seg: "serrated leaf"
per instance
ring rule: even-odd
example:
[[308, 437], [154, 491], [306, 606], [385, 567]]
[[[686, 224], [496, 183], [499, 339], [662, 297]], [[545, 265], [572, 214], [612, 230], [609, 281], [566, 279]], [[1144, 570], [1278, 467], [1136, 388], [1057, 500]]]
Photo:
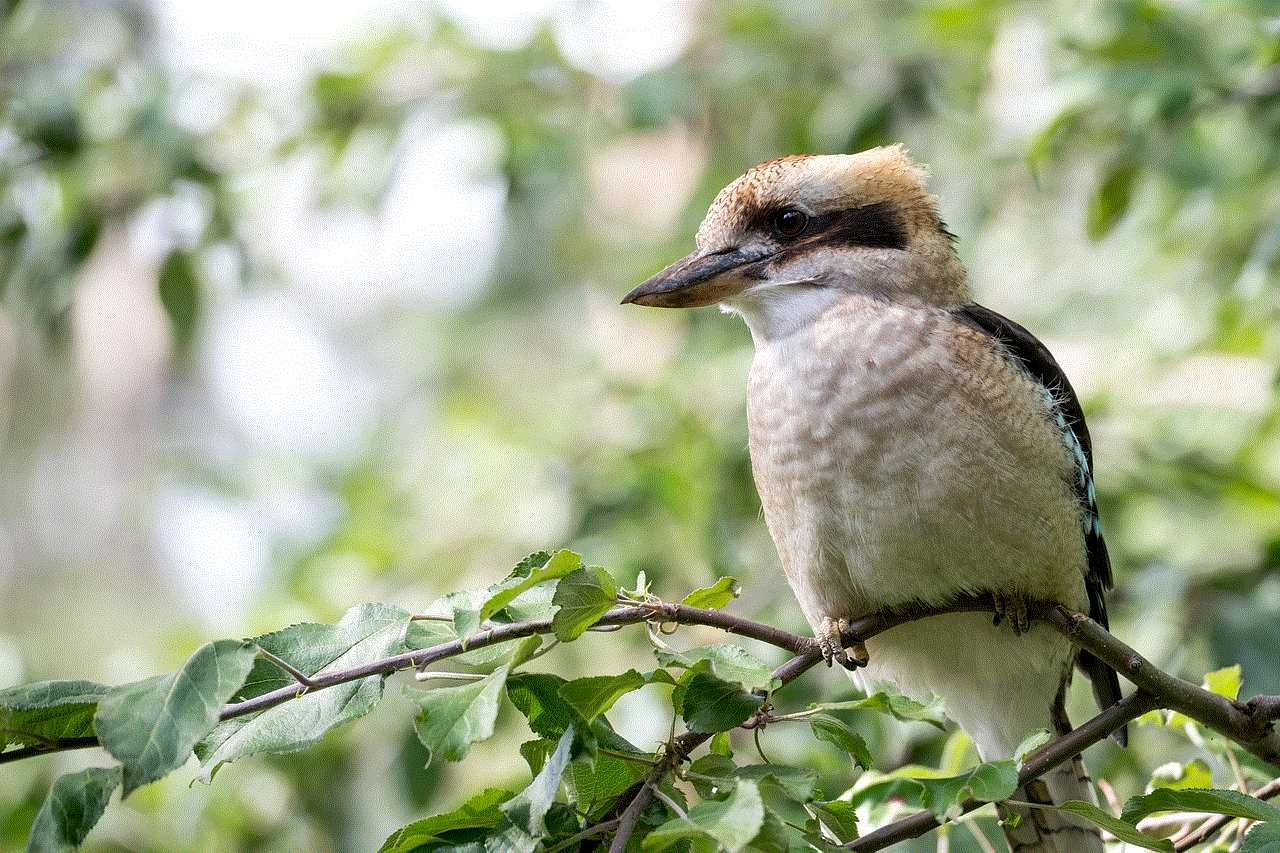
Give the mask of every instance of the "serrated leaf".
[[1082, 801], [1072, 800], [1057, 806], [1060, 810], [1072, 813], [1085, 818], [1105, 829], [1117, 838], [1126, 843], [1163, 853], [1173, 853], [1174, 849], [1173, 843], [1167, 839], [1157, 839], [1140, 832], [1133, 824], [1125, 821], [1094, 805]]
[[532, 553], [520, 560], [512, 570], [509, 576], [514, 577], [526, 577], [536, 570], [546, 565], [552, 558], [551, 552], [542, 550]]
[[525, 716], [532, 731], [543, 738], [556, 741], [573, 725], [586, 726], [587, 720], [578, 710], [561, 696], [560, 690], [569, 683], [562, 677], [548, 673], [532, 673], [523, 672], [510, 675], [506, 682], [507, 695], [518, 710]]
[[923, 790], [922, 803], [940, 821], [958, 814], [960, 804], [970, 797], [985, 802], [994, 802], [1008, 799], [1017, 788], [1017, 769], [1012, 758], [981, 764], [962, 774], [938, 779], [915, 779]]
[[[368, 712], [381, 700], [386, 674], [376, 674], [357, 680], [309, 692], [258, 713], [223, 721], [197, 745], [196, 753], [202, 762], [202, 779], [207, 782], [220, 764], [256, 753], [283, 753], [302, 749], [317, 743], [327, 732]], [[368, 604], [353, 608], [335, 625], [300, 624], [255, 639], [257, 643], [310, 677], [371, 663], [404, 650], [404, 638], [411, 615], [398, 608], [380, 604]], [[263, 659], [256, 664], [238, 698], [252, 698], [295, 683], [293, 679]]]
[[1132, 196], [1133, 187], [1138, 173], [1137, 164], [1132, 160], [1126, 157], [1112, 164], [1089, 203], [1086, 219], [1086, 232], [1093, 241], [1101, 240], [1112, 230], [1128, 209]]
[[728, 757], [709, 752], [691, 763], [688, 772], [689, 779], [703, 799], [713, 799], [720, 798], [742, 780], [750, 780], [758, 784], [764, 794], [767, 789], [773, 789], [792, 801], [804, 802], [812, 798], [816, 792], [818, 780], [817, 771], [811, 768], [800, 768], [774, 764], [756, 764], [739, 767]]
[[754, 853], [793, 853], [794, 849], [790, 842], [788, 827], [774, 812], [766, 808], [760, 831], [751, 839], [748, 849]]
[[[562, 578], [581, 566], [581, 556], [563, 548], [539, 566], [532, 565], [531, 558], [526, 558], [507, 579], [489, 589], [489, 596], [478, 612], [479, 621], [483, 622], [491, 617], [522, 593], [537, 585]], [[527, 569], [527, 574], [517, 573]]]
[[710, 733], [727, 731], [741, 725], [760, 707], [761, 699], [737, 684], [725, 681], [705, 672], [694, 671], [681, 698], [681, 714], [689, 731]]
[[1280, 853], [1280, 825], [1264, 823], [1255, 825], [1247, 834], [1236, 853]]
[[107, 686], [86, 681], [49, 681], [22, 685], [0, 691], [0, 750], [11, 745], [47, 747], [63, 739], [93, 736], [92, 721], [97, 702], [109, 691]]
[[99, 701], [93, 723], [102, 746], [122, 764], [123, 796], [127, 795], [141, 785], [154, 781], [186, 762], [196, 743], [218, 724], [220, 708], [241, 688], [254, 663], [258, 648], [254, 643], [236, 640], [220, 640], [201, 647], [175, 672], [111, 689]]
[[737, 765], [732, 761], [731, 756], [714, 753], [708, 753], [693, 761], [689, 766], [687, 776], [700, 797], [704, 799], [714, 799], [720, 797], [736, 783], [735, 775], [738, 770]]
[[481, 623], [480, 611], [484, 604], [491, 597], [488, 588], [460, 591], [444, 596], [438, 603], [449, 611], [455, 635], [459, 638], [469, 638], [478, 632]]
[[569, 759], [574, 734], [571, 728], [560, 739], [555, 749], [528, 787], [503, 805], [502, 810], [508, 825], [498, 833], [486, 839], [484, 848], [491, 853], [533, 853], [546, 833], [544, 819], [556, 796]]
[[508, 668], [503, 666], [479, 681], [470, 684], [426, 690], [408, 688], [405, 692], [422, 708], [414, 723], [416, 733], [429, 754], [428, 765], [438, 755], [449, 761], [460, 761], [467, 753], [471, 744], [485, 740], [492, 736]]
[[552, 617], [552, 623], [555, 636], [563, 642], [574, 640], [616, 605], [617, 597], [617, 586], [613, 578], [601, 567], [583, 567], [568, 574], [557, 584], [553, 600], [558, 609]]
[[858, 766], [864, 769], [873, 767], [873, 760], [865, 741], [856, 731], [839, 719], [827, 714], [819, 714], [809, 718], [811, 729], [817, 738], [832, 744], [849, 755]]
[[945, 717], [942, 700], [936, 697], [926, 705], [904, 696], [879, 692], [862, 699], [830, 703], [823, 703], [812, 706], [826, 710], [848, 710], [867, 709], [890, 715], [900, 721], [908, 722], [915, 721], [925, 722], [940, 729], [945, 729]]
[[604, 737], [607, 748], [631, 748], [625, 741], [615, 735], [601, 717], [594, 725], [559, 694], [568, 681], [558, 676], [547, 673], [521, 673], [511, 674], [507, 680], [507, 696], [515, 707], [525, 716], [532, 731], [547, 740], [558, 741], [565, 731], [572, 729], [576, 734], [573, 757], [578, 758], [582, 753], [594, 758], [598, 748], [598, 737]]
[[62, 775], [52, 785], [31, 827], [25, 853], [69, 853], [79, 846], [104, 812], [112, 793], [122, 783], [121, 767], [114, 766], [109, 768], [93, 767]]
[[636, 760], [625, 760], [601, 751], [593, 764], [581, 761], [572, 762], [567, 769], [564, 780], [569, 800], [588, 813], [595, 811], [606, 811], [615, 806], [614, 799], [648, 775], [647, 762], [652, 761], [652, 756], [636, 752], [631, 754]]
[[740, 646], [732, 644], [714, 644], [696, 647], [683, 652], [676, 652], [660, 649], [655, 650], [655, 655], [662, 666], [677, 666], [692, 669], [709, 669], [714, 676], [723, 681], [738, 685], [747, 690], [773, 691], [779, 685], [770, 668]]
[[1190, 788], [1184, 789], [1158, 788], [1150, 793], [1131, 798], [1122, 809], [1121, 819], [1129, 823], [1135, 823], [1150, 814], [1167, 811], [1214, 813], [1260, 821], [1280, 822], [1280, 809], [1266, 802], [1237, 791], [1206, 788]]
[[738, 768], [732, 775], [737, 780], [749, 779], [757, 782], [762, 789], [772, 786], [782, 791], [792, 801], [805, 802], [816, 795], [818, 780], [817, 771], [811, 768], [801, 768], [772, 764], [754, 764]]
[[452, 812], [419, 820], [391, 834], [377, 853], [409, 853], [430, 846], [453, 846], [471, 842], [488, 834], [505, 816], [499, 807], [513, 796], [512, 792], [501, 789], [486, 789]]
[[709, 609], [718, 609], [726, 605], [740, 594], [740, 586], [736, 580], [730, 577], [721, 577], [714, 585], [696, 590], [685, 597], [681, 603], [690, 606]]
[[858, 820], [855, 807], [851, 803], [841, 800], [826, 802], [805, 802], [805, 808], [815, 821], [814, 829], [822, 834], [823, 838], [837, 844], [844, 844], [858, 837]]
[[725, 800], [702, 802], [689, 809], [688, 815], [675, 818], [652, 831], [643, 841], [641, 849], [647, 853], [668, 849], [683, 838], [710, 838], [728, 853], [735, 853], [752, 841], [761, 830], [765, 816], [763, 802], [757, 785], [749, 780], [742, 780]]
[[648, 684], [649, 680], [635, 669], [631, 669], [619, 675], [585, 677], [571, 680], [562, 686], [559, 691], [561, 697], [580, 712], [587, 721], [593, 720], [599, 715], [606, 712], [624, 695]]

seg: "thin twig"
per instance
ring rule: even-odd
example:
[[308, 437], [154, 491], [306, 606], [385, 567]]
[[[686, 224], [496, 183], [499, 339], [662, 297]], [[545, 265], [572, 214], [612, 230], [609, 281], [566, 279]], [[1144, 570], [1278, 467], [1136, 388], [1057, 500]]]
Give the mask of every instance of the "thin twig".
[[605, 833], [617, 825], [617, 819], [612, 819], [588, 826], [583, 830], [546, 849], [545, 853], [553, 853], [573, 847], [580, 841]]
[[288, 674], [307, 690], [314, 689], [319, 686], [312, 678], [283, 659], [263, 648], [259, 647], [258, 656], [268, 661]]
[[[1139, 689], [1072, 731], [1033, 753], [1024, 763], [1018, 777], [1018, 785], [1022, 786], [1083, 751], [1087, 747], [1104, 739], [1130, 721], [1160, 706], [1160, 698]], [[872, 831], [844, 845], [846, 849], [863, 853], [879, 850], [897, 842], [922, 835], [940, 824], [928, 810], [918, 812]], [[969, 798], [961, 806], [961, 814], [966, 813], [986, 803]]]
[[[1248, 707], [1164, 672], [1089, 618], [1056, 604], [1039, 615], [1078, 644], [1086, 648], [1140, 688], [1161, 698], [1160, 706], [1177, 711], [1217, 731], [1269, 763], [1276, 763], [1280, 755], [1280, 738], [1272, 725], [1272, 718], [1251, 714]], [[1270, 710], [1265, 702], [1260, 707]]]
[[[1224, 827], [1237, 818], [1227, 815], [1213, 815], [1189, 834], [1177, 837], [1174, 841], [1175, 850], [1182, 853], [1206, 841], [1215, 832]], [[1269, 800], [1280, 794], [1280, 778], [1272, 780], [1255, 792], [1253, 796], [1262, 800]]]
[[487, 676], [482, 673], [469, 673], [427, 670], [427, 671], [416, 672], [414, 676], [416, 680], [420, 681], [437, 680], [444, 680], [465, 681], [472, 682], [482, 680]]

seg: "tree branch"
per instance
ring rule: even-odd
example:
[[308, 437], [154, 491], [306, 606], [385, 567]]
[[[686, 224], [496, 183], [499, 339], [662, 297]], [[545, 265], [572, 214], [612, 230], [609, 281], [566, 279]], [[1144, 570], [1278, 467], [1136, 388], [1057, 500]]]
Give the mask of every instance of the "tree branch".
[[[1113, 732], [1143, 714], [1161, 707], [1161, 698], [1142, 690], [1138, 690], [1085, 723], [1047, 745], [1027, 759], [1018, 775], [1018, 785], [1021, 786], [1041, 776], [1062, 762], [1070, 759], [1092, 744], [1105, 740]], [[844, 847], [858, 853], [869, 853], [906, 839], [917, 837], [940, 825], [931, 812], [924, 810], [878, 828], [848, 843]], [[987, 803], [969, 798], [961, 805], [961, 814], [967, 813]]]
[[1280, 736], [1272, 724], [1278, 709], [1276, 697], [1256, 697], [1242, 704], [1164, 672], [1089, 618], [1059, 605], [1052, 605], [1037, 614], [1075, 642], [1090, 651], [1140, 688], [1161, 698], [1161, 707], [1177, 711], [1224, 735], [1255, 755], [1274, 765], [1280, 757]]

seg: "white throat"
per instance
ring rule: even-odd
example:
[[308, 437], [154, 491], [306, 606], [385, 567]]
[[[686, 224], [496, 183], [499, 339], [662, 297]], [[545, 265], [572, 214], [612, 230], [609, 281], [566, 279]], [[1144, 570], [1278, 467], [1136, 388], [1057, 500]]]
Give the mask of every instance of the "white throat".
[[771, 342], [790, 335], [812, 322], [833, 305], [849, 295], [840, 288], [821, 285], [811, 281], [790, 283], [766, 282], [755, 288], [750, 288], [722, 302], [721, 310], [741, 316], [749, 328], [757, 349]]

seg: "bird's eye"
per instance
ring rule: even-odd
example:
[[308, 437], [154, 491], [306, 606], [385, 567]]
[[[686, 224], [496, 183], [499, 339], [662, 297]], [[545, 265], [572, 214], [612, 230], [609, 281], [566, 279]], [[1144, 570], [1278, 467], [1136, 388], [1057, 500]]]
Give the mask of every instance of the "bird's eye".
[[781, 236], [787, 238], [795, 238], [808, 226], [809, 218], [804, 212], [793, 208], [788, 208], [773, 213], [770, 219], [770, 226]]

